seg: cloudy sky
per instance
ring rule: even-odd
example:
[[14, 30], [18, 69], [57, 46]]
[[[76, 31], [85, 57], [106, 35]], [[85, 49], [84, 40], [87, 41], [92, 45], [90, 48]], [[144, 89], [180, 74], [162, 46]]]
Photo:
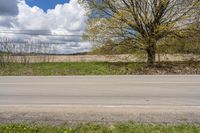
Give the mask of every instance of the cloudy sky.
[[56, 44], [57, 52], [60, 53], [70, 53], [83, 52], [87, 51], [91, 48], [91, 44], [87, 42], [82, 42], [80, 36], [73, 36], [76, 35], [82, 35], [86, 26], [87, 17], [85, 14], [86, 12], [84, 8], [78, 4], [77, 0], [0, 0], [0, 37], [3, 38], [7, 37], [13, 40], [39, 40], [45, 42], [58, 43], [60, 44]]

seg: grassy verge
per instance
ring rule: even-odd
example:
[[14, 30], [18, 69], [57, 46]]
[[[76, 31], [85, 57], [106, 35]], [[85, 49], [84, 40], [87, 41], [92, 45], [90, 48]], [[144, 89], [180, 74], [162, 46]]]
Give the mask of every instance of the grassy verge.
[[110, 126], [101, 125], [93, 124], [81, 124], [77, 126], [72, 127], [64, 126], [42, 126], [17, 124], [5, 125], [0, 125], [0, 132], [5, 133], [200, 133], [200, 126], [198, 125], [154, 125], [126, 123], [123, 124], [118, 124]]
[[146, 66], [146, 63], [118, 63], [96, 62], [84, 63], [82, 62], [76, 62], [72, 63], [41, 63], [25, 64], [27, 65], [16, 63], [11, 63], [7, 64], [4, 66], [0, 66], [0, 75], [3, 76], [50, 76], [55, 75], [53, 76], [66, 75], [117, 75], [138, 74], [200, 74], [200, 62], [163, 62], [156, 66], [157, 67], [152, 67], [150, 68]]

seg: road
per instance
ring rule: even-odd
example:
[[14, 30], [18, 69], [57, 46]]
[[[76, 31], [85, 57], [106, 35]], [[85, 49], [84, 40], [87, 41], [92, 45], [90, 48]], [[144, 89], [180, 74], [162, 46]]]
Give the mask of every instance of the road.
[[200, 105], [200, 76], [91, 76], [83, 77], [78, 77], [0, 77], [0, 105], [28, 105], [32, 104], [41, 105], [108, 105], [195, 105], [193, 106]]
[[0, 122], [20, 121], [29, 120], [44, 121], [48, 118], [55, 121], [55, 119], [61, 122], [68, 120], [74, 121], [77, 120], [101, 121], [103, 116], [103, 120], [108, 121], [117, 121], [132, 120], [142, 122], [178, 122], [183, 121], [200, 123], [200, 75], [193, 76], [191, 75], [173, 76], [167, 75], [169, 76], [78, 76], [56, 77], [0, 77]]

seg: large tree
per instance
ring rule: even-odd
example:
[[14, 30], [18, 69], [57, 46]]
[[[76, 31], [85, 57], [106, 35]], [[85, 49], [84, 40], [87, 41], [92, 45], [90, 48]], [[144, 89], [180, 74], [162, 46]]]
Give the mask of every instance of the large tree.
[[111, 40], [114, 42], [119, 42], [125, 40], [130, 40], [130, 43], [132, 43], [132, 46], [140, 49], [145, 50], [148, 56], [148, 65], [154, 65], [156, 58], [156, 46], [159, 41], [169, 36], [173, 35], [180, 36], [189, 30], [191, 30], [189, 27], [195, 22], [196, 16], [199, 11], [198, 4], [198, 0], [83, 0], [89, 12], [90, 17], [87, 30], [86, 35], [90, 40], [98, 42], [105, 42]]

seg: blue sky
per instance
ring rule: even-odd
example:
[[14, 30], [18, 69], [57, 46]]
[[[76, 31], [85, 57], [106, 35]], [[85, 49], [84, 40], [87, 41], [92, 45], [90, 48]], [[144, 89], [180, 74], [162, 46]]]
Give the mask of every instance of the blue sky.
[[49, 9], [54, 9], [57, 4], [62, 4], [67, 3], [70, 1], [68, 0], [26, 0], [26, 2], [29, 6], [34, 7], [32, 6], [37, 6], [44, 10], [45, 11], [47, 11]]

